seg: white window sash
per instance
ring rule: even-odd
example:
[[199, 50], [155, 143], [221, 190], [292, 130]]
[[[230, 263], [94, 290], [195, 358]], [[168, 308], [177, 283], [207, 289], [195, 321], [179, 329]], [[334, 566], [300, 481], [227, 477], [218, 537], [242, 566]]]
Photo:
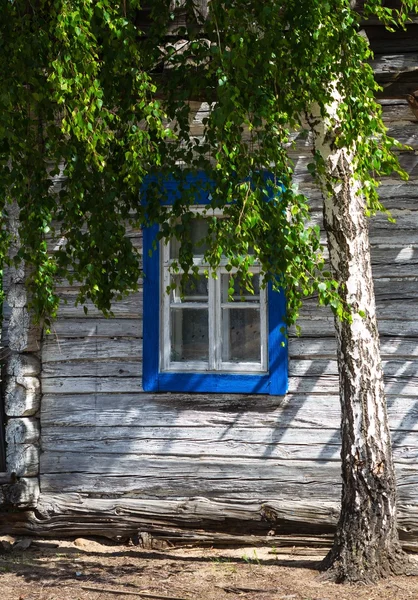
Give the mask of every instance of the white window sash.
[[[170, 243], [161, 242], [161, 296], [162, 300], [160, 314], [160, 370], [167, 372], [200, 372], [223, 373], [262, 373], [268, 371], [268, 352], [267, 289], [260, 284], [260, 292], [259, 303], [247, 301], [239, 302], [222, 302], [222, 274], [235, 274], [236, 269], [229, 271], [225, 270], [226, 261], [222, 260], [216, 271], [216, 279], [209, 272], [208, 283], [208, 302], [172, 302], [166, 290], [170, 283], [172, 274], [182, 274], [181, 269], [173, 273], [170, 269], [172, 264], [177, 261], [170, 259]], [[171, 361], [171, 308], [186, 309], [207, 309], [209, 322], [208, 349], [208, 361]], [[236, 362], [222, 361], [222, 340], [228, 344], [228, 319], [222, 324], [222, 308], [228, 313], [230, 308], [239, 309], [251, 308], [260, 310], [260, 362]], [[196, 258], [193, 262], [202, 273], [208, 269], [202, 258]], [[249, 269], [255, 274], [260, 274], [260, 268], [256, 264]], [[204, 214], [204, 209], [197, 207], [192, 207], [193, 212]], [[222, 216], [222, 211], [211, 211], [209, 215]]]

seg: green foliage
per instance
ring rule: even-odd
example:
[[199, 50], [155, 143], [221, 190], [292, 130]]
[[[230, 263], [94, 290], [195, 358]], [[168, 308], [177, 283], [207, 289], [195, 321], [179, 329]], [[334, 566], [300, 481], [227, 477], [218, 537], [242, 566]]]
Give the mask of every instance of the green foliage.
[[[58, 301], [54, 287], [60, 278], [81, 282], [79, 302], [90, 300], [108, 315], [114, 300], [137, 288], [141, 259], [125, 234], [126, 223], [138, 227], [146, 221], [161, 223], [161, 238], [178, 237], [183, 243], [178, 266], [187, 272], [192, 266], [191, 244], [188, 235], [194, 189], [185, 189], [182, 198], [174, 204], [171, 217], [163, 205], [164, 193], [158, 179], [148, 195], [147, 207], [141, 206], [138, 192], [145, 174], [173, 174], [181, 183], [189, 172], [207, 171], [213, 180], [211, 208], [222, 208], [229, 218], [211, 221], [206, 259], [215, 267], [223, 254], [244, 275], [255, 255], [267, 276], [287, 291], [289, 322], [295, 321], [303, 298], [316, 293], [320, 302], [342, 311], [335, 282], [324, 268], [318, 229], [309, 225], [309, 208], [305, 197], [292, 185], [291, 131], [301, 126], [300, 116], [316, 101], [324, 110], [330, 99], [330, 82], [336, 82], [343, 99], [337, 145], [358, 148], [357, 176], [363, 183], [370, 213], [381, 208], [377, 196], [376, 176], [400, 169], [392, 150], [395, 141], [388, 137], [374, 95], [377, 88], [367, 62], [371, 53], [359, 30], [359, 17], [350, 7], [350, 0], [287, 0], [210, 0], [208, 19], [198, 13], [192, 0], [180, 2], [185, 25], [176, 27], [175, 1], [153, 0], [150, 11], [144, 11], [137, 0], [125, 0], [120, 4], [106, 0], [0, 0], [0, 210], [5, 224], [9, 204], [15, 200], [21, 209], [20, 249], [14, 261], [24, 260], [33, 267], [28, 283], [33, 293], [33, 307], [38, 318], [55, 317]], [[405, 24], [409, 10], [417, 10], [418, 0], [403, 0], [399, 12], [384, 7], [382, 0], [367, 0], [365, 11], [383, 18], [388, 27]], [[196, 140], [189, 129], [190, 99], [202, 98], [213, 106], [204, 125], [204, 138]], [[0, 254], [7, 263], [10, 239], [3, 226], [0, 242]], [[66, 183], [58, 190], [51, 184], [58, 175]], [[267, 190], [262, 172], [273, 173]], [[314, 171], [322, 166], [318, 160], [310, 165]]]

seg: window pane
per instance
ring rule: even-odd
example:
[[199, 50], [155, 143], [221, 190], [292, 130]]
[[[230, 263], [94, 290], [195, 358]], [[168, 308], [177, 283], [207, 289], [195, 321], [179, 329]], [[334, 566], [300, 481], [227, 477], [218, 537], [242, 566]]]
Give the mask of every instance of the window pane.
[[235, 309], [224, 309], [222, 311], [222, 362], [261, 362], [260, 318], [260, 310], [251, 308]]
[[204, 275], [193, 276], [191, 275], [185, 283], [182, 289], [181, 282], [181, 275], [171, 276], [171, 282], [176, 284], [176, 288], [171, 293], [171, 302], [177, 303], [188, 302], [208, 302], [208, 278]]
[[232, 301], [239, 303], [241, 301], [259, 303], [260, 301], [260, 275], [255, 273], [251, 279], [254, 291], [252, 295], [242, 284], [242, 279], [238, 276], [233, 276], [230, 274], [223, 274], [221, 277], [221, 283], [222, 303], [230, 302], [232, 300], [229, 296], [229, 285], [233, 286]]
[[[202, 244], [201, 242], [208, 234], [208, 220], [202, 217], [196, 217], [191, 222], [191, 239], [193, 247], [193, 255], [197, 257], [203, 256], [207, 248], [207, 244]], [[180, 242], [173, 238], [170, 243], [170, 259], [175, 259], [179, 257]]]
[[209, 335], [208, 328], [208, 313], [207, 309], [175, 309], [171, 308], [171, 361], [208, 361], [209, 353], [209, 348], [208, 339]]

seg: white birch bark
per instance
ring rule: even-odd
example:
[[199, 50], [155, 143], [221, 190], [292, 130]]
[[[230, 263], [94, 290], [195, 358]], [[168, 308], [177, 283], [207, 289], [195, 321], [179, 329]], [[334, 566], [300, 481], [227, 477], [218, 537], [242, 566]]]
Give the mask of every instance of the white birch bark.
[[360, 182], [354, 178], [356, 153], [335, 145], [335, 130], [338, 126], [338, 106], [340, 99], [335, 92], [335, 102], [329, 107], [328, 118], [322, 118], [319, 109], [314, 106], [307, 116], [314, 138], [314, 148], [322, 157], [325, 167], [321, 182], [324, 200], [324, 219], [332, 273], [339, 284], [344, 305], [352, 310], [352, 322], [335, 319], [337, 343], [342, 418], [341, 423], [342, 445], [342, 507], [334, 545], [324, 563], [324, 568], [330, 568], [336, 580], [373, 581], [389, 573], [401, 571], [405, 565], [401, 556], [397, 530], [396, 485], [386, 407], [376, 314], [365, 201]]

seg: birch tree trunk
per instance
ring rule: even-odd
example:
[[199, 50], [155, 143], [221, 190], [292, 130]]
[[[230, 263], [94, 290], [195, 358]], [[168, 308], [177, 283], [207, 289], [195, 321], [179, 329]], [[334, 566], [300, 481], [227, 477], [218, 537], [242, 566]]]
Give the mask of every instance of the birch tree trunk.
[[359, 581], [372, 582], [390, 574], [404, 572], [408, 563], [400, 547], [397, 528], [396, 484], [386, 406], [375, 305], [365, 201], [358, 181], [354, 178], [355, 154], [345, 149], [336, 149], [334, 130], [337, 117], [338, 97], [330, 109], [330, 120], [322, 119], [315, 107], [307, 117], [314, 136], [315, 150], [321, 154], [325, 164], [325, 171], [321, 181], [324, 199], [324, 219], [332, 273], [339, 284], [344, 304], [352, 309], [352, 322], [335, 319], [337, 344], [341, 408], [342, 466], [342, 507], [333, 547], [321, 565], [338, 581]]

